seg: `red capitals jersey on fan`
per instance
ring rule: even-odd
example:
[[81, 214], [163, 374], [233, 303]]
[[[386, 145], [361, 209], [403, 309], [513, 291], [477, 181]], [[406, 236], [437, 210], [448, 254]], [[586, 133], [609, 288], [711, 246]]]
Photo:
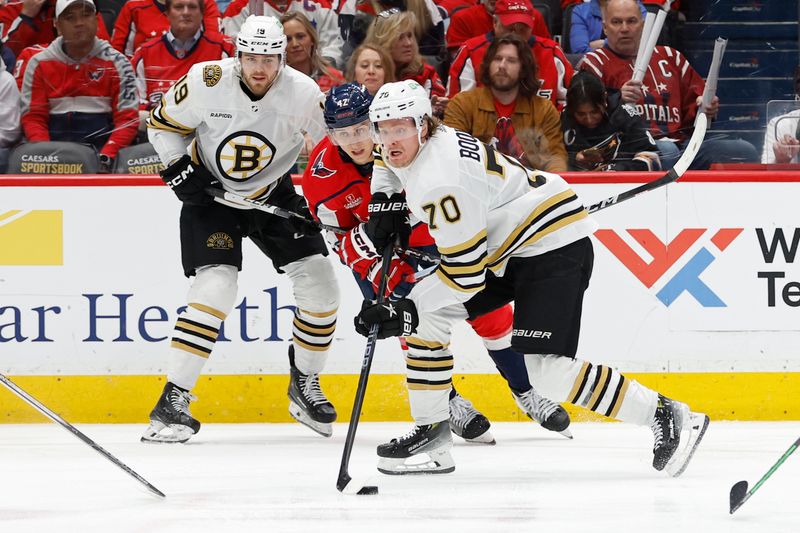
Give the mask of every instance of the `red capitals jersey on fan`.
[[234, 55], [234, 46], [225, 36], [217, 32], [203, 32], [195, 46], [181, 57], [182, 51], [178, 52], [172, 47], [166, 34], [146, 42], [137, 51], [132, 61], [141, 103], [139, 109], [144, 110], [153, 108], [172, 85], [176, 81], [188, 72], [192, 65], [201, 62], [223, 59]]
[[[650, 130], [654, 137], [667, 137], [681, 141], [688, 137], [692, 129], [697, 110], [696, 98], [702, 95], [705, 83], [681, 53], [669, 47], [656, 46], [643, 80], [644, 99], [636, 103], [637, 110], [650, 125]], [[615, 54], [607, 46], [586, 55], [580, 66], [581, 70], [589, 71], [600, 77], [607, 88], [618, 89], [632, 78], [634, 60]]]
[[[371, 198], [370, 185], [370, 177], [360, 174], [355, 164], [343, 160], [337, 148], [327, 136], [314, 149], [309, 157], [309, 161], [302, 178], [302, 188], [312, 215], [322, 223], [350, 230], [368, 219], [368, 205]], [[415, 225], [410, 240], [410, 247], [421, 247], [435, 244], [424, 223]]]
[[13, 74], [17, 83], [18, 88], [21, 90], [26, 67], [32, 57], [37, 54], [45, 50], [47, 46], [37, 45], [36, 45], [25, 48], [17, 57]]
[[424, 62], [422, 72], [414, 76], [404, 76], [398, 81], [407, 80], [413, 80], [420, 84], [425, 89], [429, 96], [434, 96], [442, 97], [446, 94], [446, 89], [434, 67]]
[[[167, 32], [171, 27], [165, 14], [166, 6], [155, 0], [130, 0], [124, 4], [116, 20], [111, 42], [113, 47], [127, 56], [132, 57], [138, 48], [146, 42]], [[201, 0], [204, 4], [203, 26], [206, 31], [220, 31], [220, 15], [219, 10], [214, 0]]]
[[[57, 36], [54, 28], [55, 10], [55, 0], [46, 0], [37, 15], [31, 18], [21, 14], [24, 2], [8, 3], [0, 8], [0, 25], [2, 25], [2, 36], [5, 40], [4, 44], [18, 56], [25, 48], [36, 45], [48, 46]], [[101, 15], [97, 13], [96, 17], [97, 23], [97, 37], [108, 41], [109, 35]]]
[[[493, 16], [489, 14], [483, 3], [471, 7], [462, 9], [453, 14], [446, 35], [446, 43], [448, 50], [454, 51], [460, 47], [469, 39], [480, 36], [492, 31], [494, 22]], [[533, 34], [539, 37], [550, 39], [551, 35], [540, 12], [534, 8], [532, 12], [534, 25]]]
[[[537, 95], [550, 99], [560, 111], [566, 103], [566, 90], [571, 80], [574, 70], [559, 45], [554, 40], [533, 36], [529, 40], [532, 52], [538, 66], [538, 76], [541, 85]], [[493, 32], [467, 40], [459, 51], [450, 68], [447, 92], [449, 99], [458, 93], [482, 85], [477, 78], [481, 63], [494, 36]]]

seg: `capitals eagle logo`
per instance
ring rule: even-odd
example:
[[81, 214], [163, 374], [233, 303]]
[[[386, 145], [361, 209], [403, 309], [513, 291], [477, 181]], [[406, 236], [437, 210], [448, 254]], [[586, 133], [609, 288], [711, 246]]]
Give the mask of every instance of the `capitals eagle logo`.
[[326, 152], [327, 148], [324, 148], [318, 155], [314, 161], [312, 165], [311, 173], [315, 176], [321, 178], [328, 178], [334, 175], [337, 172], [324, 166], [323, 159]]

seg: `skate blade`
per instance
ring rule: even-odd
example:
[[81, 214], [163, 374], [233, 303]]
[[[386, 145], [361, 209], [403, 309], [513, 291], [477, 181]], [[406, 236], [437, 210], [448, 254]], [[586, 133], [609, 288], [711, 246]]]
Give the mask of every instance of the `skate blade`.
[[[690, 413], [690, 428], [687, 435], [682, 435], [682, 442], [679, 448], [665, 467], [665, 471], [672, 477], [678, 477], [686, 470], [709, 425], [710, 420], [707, 415], [700, 413]], [[688, 437], [685, 446], [683, 443], [684, 437]]]
[[462, 437], [465, 442], [470, 444], [487, 445], [495, 445], [496, 441], [491, 432], [487, 430], [483, 433], [473, 438], [468, 438]]
[[327, 438], [332, 437], [332, 424], [319, 422], [313, 420], [301, 409], [299, 405], [292, 401], [289, 402], [289, 413], [296, 421], [309, 428], [318, 434]]
[[408, 458], [388, 458], [380, 457], [377, 468], [379, 472], [388, 475], [408, 475], [431, 474], [444, 474], [453, 472], [455, 469], [455, 465], [449, 450], [441, 450], [433, 452], [423, 452]]
[[573, 439], [573, 435], [569, 429], [568, 428], [559, 432], [557, 432], [566, 438], [571, 440]]
[[150, 425], [145, 431], [141, 437], [139, 442], [148, 443], [164, 444], [179, 443], [186, 443], [194, 433], [192, 429], [184, 425], [176, 424], [166, 425], [158, 421], [151, 421]]

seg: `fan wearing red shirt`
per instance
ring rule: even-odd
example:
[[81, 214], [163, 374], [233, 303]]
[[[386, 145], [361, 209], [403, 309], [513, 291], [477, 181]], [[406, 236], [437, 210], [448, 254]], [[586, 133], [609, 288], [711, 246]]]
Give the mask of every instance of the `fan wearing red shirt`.
[[494, 37], [513, 33], [529, 43], [538, 67], [540, 86], [537, 95], [550, 99], [559, 111], [564, 107], [566, 99], [566, 91], [573, 74], [573, 69], [559, 45], [554, 40], [533, 36], [533, 7], [528, 0], [498, 0], [495, 7], [494, 31], [468, 40], [462, 46], [450, 67], [447, 92], [449, 98], [460, 92], [466, 91], [481, 85], [476, 75], [488, 47]]
[[[55, 0], [23, 0], [17, 3], [10, 3], [2, 7], [0, 15], [0, 22], [5, 28], [2, 36], [5, 40], [4, 44], [18, 56], [25, 48], [36, 45], [47, 46], [56, 38], [55, 23], [55, 12], [56, 4]], [[96, 12], [97, 30], [97, 38], [108, 40], [109, 36], [101, 15]]]
[[[580, 65], [580, 69], [589, 71], [601, 78], [607, 88], [620, 91], [622, 103], [633, 104], [646, 121], [662, 155], [662, 164], [668, 168], [674, 165], [693, 130], [693, 125], [706, 83], [679, 51], [667, 46], [656, 46], [642, 82], [632, 80], [633, 68], [644, 23], [636, 0], [609, 0], [604, 11], [603, 28], [608, 40], [607, 45], [586, 55]], [[717, 138], [707, 136], [689, 169], [708, 169], [713, 162], [757, 162], [760, 156], [751, 144], [741, 139]], [[709, 119], [714, 119], [719, 109], [719, 101], [716, 95], [705, 113]]]
[[[455, 55], [460, 47], [469, 39], [483, 35], [493, 30], [496, 0], [485, 0], [478, 4], [458, 11], [451, 16], [446, 36], [446, 45], [451, 57]], [[532, 7], [533, 25], [533, 35], [549, 39], [551, 35], [543, 17], [538, 10]]]
[[146, 42], [137, 50], [132, 61], [140, 99], [140, 129], [142, 129], [150, 110], [159, 103], [164, 93], [196, 63], [232, 57], [234, 53], [234, 45], [221, 33], [203, 29], [203, 0], [166, 0], [166, 9], [165, 13], [170, 25], [169, 32]]
[[[166, 5], [165, 0], [130, 0], [125, 3], [116, 20], [111, 41], [112, 46], [127, 56], [132, 57], [138, 48], [147, 41], [166, 33], [171, 27], [166, 15]], [[214, 0], [202, 0], [203, 22], [205, 29], [211, 31], [220, 31], [220, 15], [219, 10]]]

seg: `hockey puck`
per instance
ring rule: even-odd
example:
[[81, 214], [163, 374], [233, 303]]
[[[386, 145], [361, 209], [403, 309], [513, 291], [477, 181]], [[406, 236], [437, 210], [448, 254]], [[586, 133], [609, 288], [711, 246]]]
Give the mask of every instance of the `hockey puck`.
[[379, 491], [377, 486], [364, 486], [356, 493], [359, 495], [375, 495], [379, 494]]

